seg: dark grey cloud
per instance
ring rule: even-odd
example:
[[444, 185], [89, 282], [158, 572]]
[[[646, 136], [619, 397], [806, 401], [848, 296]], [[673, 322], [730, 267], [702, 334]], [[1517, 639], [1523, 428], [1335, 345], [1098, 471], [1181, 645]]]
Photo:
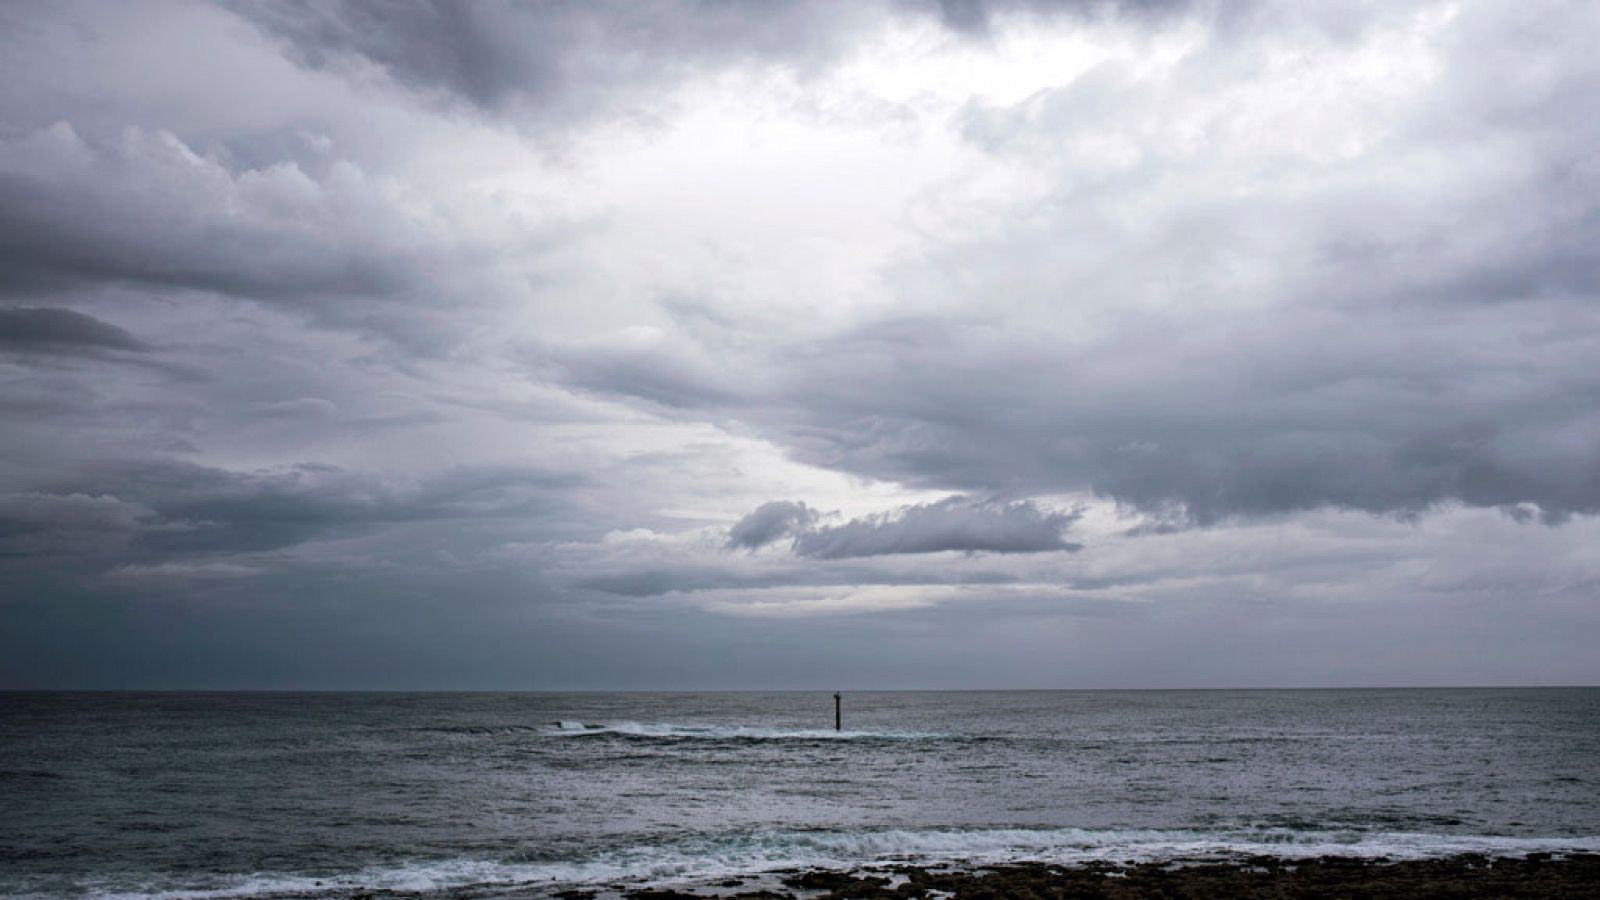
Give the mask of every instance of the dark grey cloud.
[[1021, 580], [1017, 575], [998, 571], [963, 571], [935, 570], [903, 571], [851, 565], [821, 565], [808, 559], [805, 564], [755, 570], [743, 570], [703, 563], [637, 568], [616, 567], [618, 571], [578, 578], [573, 584], [578, 587], [628, 597], [654, 597], [666, 594], [731, 589], [755, 592], [775, 588], [812, 587], [993, 585], [1009, 585]]
[[475, 3], [446, 0], [410, 3], [345, 0], [329, 3], [230, 4], [231, 8], [286, 44], [288, 54], [305, 67], [357, 72], [363, 63], [375, 67], [403, 86], [493, 110], [522, 105], [536, 112], [586, 116], [614, 102], [625, 89], [657, 93], [695, 71], [742, 62], [787, 63], [806, 66], [843, 48], [860, 20], [881, 12], [870, 5], [801, 3], [790, 0], [764, 4], [628, 2]]
[[[280, 550], [316, 540], [360, 535], [384, 527], [419, 523], [515, 521], [523, 528], [570, 510], [567, 499], [583, 482], [581, 476], [529, 469], [481, 468], [446, 471], [420, 481], [395, 481], [329, 466], [303, 465], [263, 471], [234, 471], [167, 460], [105, 462], [76, 473], [71, 479], [28, 491], [0, 495], [0, 539], [18, 564], [53, 562], [62, 555], [100, 566], [144, 564]], [[100, 554], [82, 541], [85, 533], [115, 538], [96, 542]]]
[[320, 189], [294, 167], [254, 173], [267, 192], [250, 199], [248, 181], [213, 159], [204, 159], [170, 132], [129, 131], [113, 144], [88, 142], [65, 122], [12, 143], [17, 164], [0, 179], [0, 287], [10, 293], [42, 293], [98, 282], [130, 282], [255, 296], [304, 294], [320, 289], [368, 297], [383, 287], [379, 268], [349, 257], [339, 243], [322, 241], [289, 219], [277, 219], [255, 201], [266, 200], [274, 187], [316, 205]]
[[[1418, 513], [1447, 501], [1482, 506], [1535, 503], [1550, 516], [1600, 511], [1600, 434], [1592, 412], [1600, 381], [1581, 361], [1600, 334], [1600, 325], [1582, 308], [1534, 306], [1522, 309], [1549, 322], [1570, 315], [1568, 329], [1538, 336], [1482, 330], [1494, 316], [1467, 308], [1403, 312], [1354, 309], [1337, 314], [1260, 313], [1185, 331], [1150, 329], [1065, 353], [1031, 338], [999, 331], [983, 335], [941, 322], [891, 323], [845, 335], [824, 351], [828, 363], [802, 377], [809, 402], [797, 421], [766, 420], [805, 459], [878, 477], [945, 489], [1041, 492], [1087, 489], [1155, 513], [1178, 513], [1198, 522], [1332, 506], [1385, 513]], [[872, 359], [886, 351], [898, 362], [887, 372]], [[855, 388], [868, 379], [876, 386], [869, 398]], [[1374, 321], [1387, 321], [1388, 336], [1373, 334]], [[756, 409], [790, 409], [782, 401]]]
[[[1199, 3], [1188, 0], [937, 0], [936, 4], [941, 22], [953, 31], [975, 38], [989, 37], [992, 19], [997, 16], [1027, 15], [1044, 17], [1062, 15], [1086, 17], [1115, 15], [1136, 19], [1203, 9], [1214, 15], [1217, 4]], [[1241, 1], [1236, 3], [1220, 4], [1222, 14], [1238, 16], [1255, 3]], [[925, 8], [924, 4], [916, 2], [902, 2], [903, 7], [910, 9]]]
[[841, 525], [803, 530], [795, 536], [794, 551], [801, 556], [830, 559], [955, 551], [966, 553], [1032, 553], [1080, 550], [1082, 545], [1064, 540], [1063, 534], [1077, 517], [1073, 514], [1046, 512], [1030, 501], [1007, 502], [956, 497], [933, 503], [906, 507], [896, 513], [854, 519]]
[[791, 537], [810, 528], [819, 517], [819, 513], [802, 502], [794, 501], [771, 501], [760, 506], [734, 524], [730, 530], [727, 543], [730, 548], [757, 549], [787, 537]]
[[730, 372], [690, 345], [655, 332], [642, 332], [605, 339], [561, 344], [538, 343], [525, 354], [532, 368], [552, 379], [597, 396], [619, 395], [665, 408], [691, 410], [738, 401], [742, 388], [725, 382]]
[[[1171, 522], [1211, 523], [1236, 515], [1272, 514], [1329, 507], [1412, 516], [1448, 503], [1495, 507], [1534, 504], [1548, 521], [1600, 511], [1600, 377], [1586, 362], [1600, 338], [1600, 326], [1588, 301], [1534, 295], [1490, 304], [1420, 299], [1396, 306], [1387, 297], [1341, 306], [1217, 315], [1201, 325], [1174, 327], [1138, 320], [1096, 344], [1069, 347], [992, 323], [929, 318], [885, 320], [782, 349], [767, 359], [731, 361], [695, 389], [674, 391], [674, 405], [750, 422], [808, 463], [931, 489], [1031, 494], [1090, 490]], [[599, 366], [570, 366], [566, 373], [586, 390], [651, 401], [636, 385], [682, 383], [649, 375], [650, 360], [636, 357], [626, 380]], [[1560, 326], [1497, 331], [1505, 315]], [[762, 374], [743, 378], [737, 365], [757, 367]]]
[[[503, 296], [502, 251], [484, 241], [439, 231], [429, 212], [404, 208], [388, 187], [351, 161], [338, 160], [317, 170], [283, 157], [249, 168], [235, 162], [235, 154], [207, 152], [162, 129], [130, 127], [111, 137], [89, 137], [64, 120], [0, 144], [0, 294], [20, 298], [62, 298], [110, 288], [217, 296], [282, 308], [324, 324], [393, 339], [413, 350], [451, 347], [463, 329], [462, 313]], [[525, 233], [519, 251], [533, 250], [541, 239], [535, 230]]]
[[821, 560], [959, 551], [965, 553], [1032, 553], [1079, 550], [1082, 546], [1062, 538], [1078, 515], [1044, 511], [1031, 501], [984, 500], [957, 496], [933, 503], [907, 506], [892, 512], [853, 519], [837, 525], [819, 525], [820, 513], [800, 501], [773, 501], [762, 505], [735, 523], [728, 533], [728, 548], [755, 550], [789, 537], [795, 554]]
[[142, 352], [148, 348], [145, 344], [126, 330], [88, 315], [70, 309], [30, 307], [0, 307], [0, 349], [76, 352], [110, 349]]
[[25, 567], [64, 558], [83, 563], [123, 551], [154, 513], [150, 510], [111, 495], [74, 493], [15, 492], [0, 494], [0, 569], [7, 568], [5, 562], [13, 561]]
[[970, 34], [979, 35], [987, 33], [989, 25], [989, 5], [981, 0], [940, 0], [939, 5], [942, 20], [950, 29]]

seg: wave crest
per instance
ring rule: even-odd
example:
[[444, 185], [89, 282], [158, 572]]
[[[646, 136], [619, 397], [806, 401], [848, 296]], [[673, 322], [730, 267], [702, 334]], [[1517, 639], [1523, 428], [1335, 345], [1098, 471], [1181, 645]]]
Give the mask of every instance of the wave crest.
[[629, 721], [595, 724], [564, 720], [554, 723], [542, 731], [543, 735], [555, 737], [580, 737], [606, 735], [641, 738], [681, 740], [888, 740], [913, 740], [946, 739], [955, 736], [947, 733], [889, 730], [788, 729], [750, 726], [659, 723], [644, 723]]
[[1422, 859], [1471, 853], [1489, 856], [1520, 856], [1535, 852], [1600, 853], [1600, 838], [1524, 838], [1391, 832], [1299, 831], [1291, 829], [1173, 830], [1002, 829], [769, 832], [701, 837], [669, 844], [634, 846], [561, 861], [520, 862], [456, 859], [368, 869], [335, 878], [316, 879], [298, 875], [258, 875], [205, 889], [163, 889], [155, 884], [89, 885], [90, 892], [101, 897], [294, 897], [359, 889], [430, 893], [471, 888], [517, 888], [555, 891], [567, 886], [701, 884], [733, 876], [802, 868], [859, 869], [894, 863], [965, 866], [1028, 861], [1068, 864], [1101, 861], [1125, 863], [1174, 860], [1221, 860], [1259, 856], [1294, 859], [1334, 856], [1357, 858]]

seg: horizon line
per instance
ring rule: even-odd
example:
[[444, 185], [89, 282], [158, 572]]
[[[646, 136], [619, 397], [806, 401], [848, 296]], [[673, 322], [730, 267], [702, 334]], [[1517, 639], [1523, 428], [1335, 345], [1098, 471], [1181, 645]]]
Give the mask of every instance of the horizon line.
[[1551, 690], [1600, 689], [1600, 684], [1398, 684], [1390, 685], [1234, 686], [1100, 687], [991, 687], [945, 688], [822, 687], [793, 688], [462, 688], [230, 687], [0, 687], [0, 694], [45, 693], [82, 693], [165, 694], [191, 693], [330, 694], [795, 694], [839, 692], [845, 694], [908, 693], [1077, 693], [1299, 691], [1478, 690]]

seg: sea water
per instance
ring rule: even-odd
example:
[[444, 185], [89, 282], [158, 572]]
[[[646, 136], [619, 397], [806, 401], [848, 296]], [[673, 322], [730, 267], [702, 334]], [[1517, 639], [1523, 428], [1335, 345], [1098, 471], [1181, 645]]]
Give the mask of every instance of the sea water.
[[1469, 852], [1600, 851], [1600, 689], [845, 693], [843, 730], [834, 731], [831, 693], [436, 694], [144, 693], [0, 693], [0, 895], [262, 895], [381, 888], [437, 892], [474, 884], [484, 892], [540, 896], [570, 887], [693, 882], [802, 866], [851, 867], [897, 861], [967, 865], [1004, 860], [1187, 859], [1249, 854], [1414, 857]]

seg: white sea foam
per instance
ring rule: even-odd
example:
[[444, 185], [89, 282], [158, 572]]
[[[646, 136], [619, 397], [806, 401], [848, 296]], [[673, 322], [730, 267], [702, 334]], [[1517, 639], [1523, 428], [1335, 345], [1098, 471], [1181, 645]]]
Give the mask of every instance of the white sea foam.
[[596, 724], [589, 724], [562, 720], [544, 731], [545, 735], [567, 737], [612, 734], [649, 738], [699, 740], [810, 740], [865, 739], [907, 740], [948, 738], [952, 735], [934, 732], [813, 729], [789, 729], [726, 725], [705, 725], [625, 721]]
[[847, 869], [901, 862], [929, 865], [979, 865], [1027, 861], [1067, 864], [1095, 861], [1133, 862], [1222, 859], [1261, 854], [1290, 859], [1332, 856], [1361, 858], [1418, 859], [1473, 853], [1495, 856], [1519, 856], [1534, 852], [1600, 852], [1600, 837], [1548, 838], [1264, 829], [1213, 832], [1184, 830], [985, 829], [953, 830], [834, 832], [768, 832], [714, 837], [613, 850], [584, 859], [543, 863], [510, 863], [462, 859], [368, 869], [337, 878], [262, 875], [243, 877], [202, 890], [166, 890], [154, 885], [86, 885], [96, 897], [225, 897], [304, 894], [360, 888], [429, 892], [474, 885], [596, 885], [622, 883], [638, 885], [712, 881], [726, 877], [808, 867]]

